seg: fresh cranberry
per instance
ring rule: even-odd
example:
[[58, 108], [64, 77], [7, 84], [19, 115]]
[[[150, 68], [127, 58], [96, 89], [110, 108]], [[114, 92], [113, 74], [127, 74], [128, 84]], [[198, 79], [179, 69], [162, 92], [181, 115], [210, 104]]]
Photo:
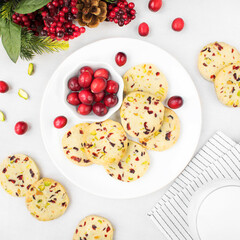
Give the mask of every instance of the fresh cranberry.
[[78, 96], [80, 100], [83, 104], [90, 105], [93, 103], [94, 99], [94, 95], [88, 90], [83, 89], [85, 90], [80, 91]]
[[178, 96], [175, 96], [171, 97], [168, 101], [168, 105], [170, 108], [175, 109], [179, 108], [183, 105], [183, 101], [182, 97]]
[[93, 77], [94, 72], [92, 68], [88, 66], [85, 66], [80, 69], [80, 73], [87, 72], [89, 72]]
[[107, 107], [111, 108], [115, 106], [118, 102], [118, 97], [116, 95], [110, 94], [104, 97], [104, 103]]
[[184, 27], [184, 20], [181, 18], [176, 18], [172, 23], [172, 29], [175, 31], [181, 31]]
[[121, 52], [120, 52], [116, 54], [115, 59], [117, 65], [121, 67], [121, 66], [125, 65], [127, 61], [127, 57], [125, 53]]
[[142, 36], [147, 36], [149, 33], [149, 27], [147, 23], [144, 22], [140, 24], [138, 30], [138, 31], [141, 37]]
[[78, 9], [75, 7], [74, 6], [71, 10], [72, 14], [77, 14], [78, 13]]
[[82, 73], [81, 73], [78, 79], [79, 85], [84, 88], [86, 88], [90, 86], [92, 81], [92, 76], [90, 72], [86, 71]]
[[128, 5], [129, 8], [132, 9], [136, 6], [135, 5], [133, 2], [130, 2]]
[[9, 87], [7, 83], [3, 81], [0, 81], [0, 93], [6, 93], [9, 89]]
[[94, 78], [100, 78], [98, 77], [105, 78], [107, 80], [109, 78], [109, 74], [108, 70], [107, 70], [103, 68], [99, 69], [97, 69], [94, 74]]
[[102, 101], [105, 95], [105, 92], [104, 91], [99, 93], [94, 94], [94, 100], [95, 102], [99, 102]]
[[107, 82], [104, 78], [100, 77], [99, 77], [97, 78], [96, 78], [92, 81], [91, 86], [91, 91], [94, 93], [99, 93], [105, 90], [106, 86], [107, 86]]
[[78, 94], [77, 92], [74, 92], [70, 93], [67, 97], [67, 102], [72, 105], [76, 106], [80, 104], [81, 103], [79, 99]]
[[78, 113], [80, 113], [82, 115], [88, 115], [92, 110], [92, 106], [90, 105], [80, 104], [78, 108]]
[[28, 129], [28, 124], [26, 122], [20, 121], [21, 122], [17, 122], [15, 126], [15, 133], [19, 135], [22, 135], [26, 133]]
[[68, 82], [68, 88], [72, 91], [79, 91], [81, 89], [81, 85], [80, 87], [78, 80], [78, 77], [75, 77], [71, 78]]
[[93, 107], [93, 112], [98, 116], [103, 116], [107, 114], [108, 110], [106, 106], [102, 103], [100, 102], [98, 102], [94, 104]]
[[63, 116], [59, 116], [57, 117], [56, 117], [53, 123], [54, 125], [54, 127], [59, 129], [65, 127], [65, 126], [67, 123], [67, 118]]
[[107, 92], [112, 94], [116, 94], [118, 92], [119, 88], [119, 84], [116, 82], [112, 80], [111, 80], [107, 81], [106, 93]]
[[159, 11], [162, 6], [162, 0], [150, 0], [149, 3], [149, 5], [148, 6], [151, 11], [155, 12]]

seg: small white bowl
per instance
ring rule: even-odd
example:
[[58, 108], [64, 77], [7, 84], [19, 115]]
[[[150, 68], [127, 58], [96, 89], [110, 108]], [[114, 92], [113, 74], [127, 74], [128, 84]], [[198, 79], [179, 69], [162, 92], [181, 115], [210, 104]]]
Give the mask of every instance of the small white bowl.
[[[102, 62], [86, 61], [88, 62], [80, 62], [78, 66], [73, 69], [69, 70], [69, 72], [65, 77], [64, 82], [63, 80], [64, 85], [63, 90], [64, 88], [63, 98], [64, 102], [71, 110], [74, 115], [78, 117], [81, 121], [82, 122], [95, 122], [104, 121], [108, 119], [117, 111], [118, 111], [121, 106], [123, 99], [123, 91], [124, 85], [122, 77], [116, 71], [112, 66], [106, 63]], [[75, 76], [79, 76], [80, 70], [83, 66], [88, 66], [92, 68], [94, 71], [100, 68], [104, 68], [108, 70], [110, 75], [109, 80], [113, 80], [117, 82], [119, 85], [119, 90], [117, 94], [118, 100], [118, 101], [117, 105], [112, 108], [108, 108], [108, 113], [104, 116], [98, 116], [93, 113], [93, 111], [88, 115], [82, 115], [77, 112], [77, 106], [70, 105], [67, 101], [67, 97], [70, 92], [71, 92], [68, 88], [68, 83], [69, 79]]]

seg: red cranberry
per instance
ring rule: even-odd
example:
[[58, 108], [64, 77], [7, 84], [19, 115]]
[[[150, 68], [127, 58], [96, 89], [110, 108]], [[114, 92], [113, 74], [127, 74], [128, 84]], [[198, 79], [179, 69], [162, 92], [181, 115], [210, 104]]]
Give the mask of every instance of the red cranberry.
[[139, 34], [142, 36], [147, 36], [149, 33], [149, 27], [147, 23], [144, 22], [140, 24], [138, 30]]
[[80, 104], [81, 103], [79, 99], [78, 94], [77, 92], [74, 92], [70, 93], [67, 97], [67, 102], [72, 105], [76, 106]]
[[115, 106], [118, 102], [118, 97], [116, 95], [110, 94], [104, 97], [104, 103], [107, 107], [111, 108]]
[[94, 93], [99, 93], [105, 90], [106, 86], [107, 86], [107, 82], [104, 78], [100, 77], [99, 77], [97, 78], [96, 78], [92, 81], [91, 86], [91, 91]]
[[129, 8], [132, 9], [136, 6], [135, 5], [133, 2], [130, 2], [128, 5]]
[[94, 94], [94, 100], [95, 102], [99, 102], [102, 101], [105, 95], [105, 92], [104, 91], [99, 93]]
[[149, 3], [149, 5], [148, 6], [151, 11], [155, 12], [159, 11], [162, 6], [162, 0], [150, 0]]
[[82, 115], [88, 115], [92, 110], [92, 106], [90, 105], [80, 104], [78, 108], [78, 113], [80, 113]]
[[116, 54], [115, 59], [116, 62], [119, 67], [120, 65], [120, 67], [126, 64], [127, 61], [127, 57], [125, 53], [121, 52], [120, 52]]
[[173, 21], [172, 25], [172, 29], [175, 31], [181, 31], [184, 27], [184, 20], [181, 18], [177, 18]]
[[78, 96], [80, 100], [83, 104], [90, 105], [93, 103], [94, 99], [94, 95], [88, 90], [83, 89], [85, 90], [80, 91]]
[[26, 133], [28, 129], [28, 124], [26, 122], [20, 121], [21, 122], [17, 122], [15, 126], [15, 133], [19, 135], [22, 135]]
[[107, 80], [109, 78], [109, 74], [108, 70], [107, 70], [103, 68], [99, 69], [97, 69], [94, 74], [94, 78], [100, 78], [98, 77], [105, 78]]
[[67, 123], [67, 118], [63, 116], [59, 116], [57, 117], [56, 117], [53, 123], [54, 125], [54, 127], [59, 129], [65, 127], [65, 126]]
[[80, 73], [87, 72], [89, 72], [92, 76], [94, 73], [94, 72], [92, 68], [88, 66], [85, 66], [80, 69]]
[[75, 77], [71, 78], [68, 82], [68, 88], [72, 91], [79, 91], [81, 89], [81, 85], [80, 87], [78, 80], [78, 77]]
[[118, 92], [119, 88], [119, 84], [116, 82], [112, 80], [108, 80], [110, 81], [107, 81], [107, 85], [106, 90], [108, 93], [115, 94]]
[[171, 97], [168, 101], [168, 105], [170, 108], [175, 109], [179, 108], [183, 105], [183, 101], [182, 97], [178, 96], [175, 96]]
[[93, 112], [98, 116], [103, 116], [107, 114], [108, 110], [107, 108], [103, 103], [99, 102], [97, 104], [96, 102], [93, 106]]
[[86, 71], [86, 72], [81, 73], [78, 79], [79, 85], [84, 88], [86, 88], [90, 86], [92, 81], [92, 76], [90, 72]]
[[0, 93], [6, 93], [9, 89], [9, 87], [7, 83], [3, 81], [0, 81]]

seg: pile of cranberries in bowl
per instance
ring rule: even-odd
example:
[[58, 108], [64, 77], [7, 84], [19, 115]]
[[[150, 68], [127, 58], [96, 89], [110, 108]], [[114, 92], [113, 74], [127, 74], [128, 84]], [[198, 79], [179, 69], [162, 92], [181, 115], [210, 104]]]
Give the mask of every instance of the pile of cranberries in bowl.
[[69, 104], [77, 107], [77, 112], [81, 115], [89, 115], [92, 111], [96, 115], [101, 117], [107, 115], [109, 108], [112, 108], [118, 104], [118, 98], [117, 94], [119, 90], [119, 84], [115, 81], [110, 79], [110, 75], [109, 71], [105, 68], [99, 68], [94, 70], [94, 69], [88, 66], [85, 66], [80, 69], [79, 76], [76, 76], [69, 79], [68, 84], [68, 88], [70, 92], [67, 96], [67, 101]]

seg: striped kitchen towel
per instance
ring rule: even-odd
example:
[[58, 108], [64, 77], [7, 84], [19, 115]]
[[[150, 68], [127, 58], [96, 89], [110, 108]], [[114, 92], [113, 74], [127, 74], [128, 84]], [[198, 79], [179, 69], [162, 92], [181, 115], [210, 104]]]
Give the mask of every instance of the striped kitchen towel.
[[235, 143], [235, 142], [221, 132], [217, 132], [214, 136], [210, 138], [204, 146], [179, 176], [161, 199], [148, 214], [152, 220], [166, 237], [167, 239], [176, 240], [193, 240], [190, 231], [189, 233], [188, 218], [188, 209], [193, 195], [199, 188], [211, 181], [218, 179], [240, 179], [240, 145]]

